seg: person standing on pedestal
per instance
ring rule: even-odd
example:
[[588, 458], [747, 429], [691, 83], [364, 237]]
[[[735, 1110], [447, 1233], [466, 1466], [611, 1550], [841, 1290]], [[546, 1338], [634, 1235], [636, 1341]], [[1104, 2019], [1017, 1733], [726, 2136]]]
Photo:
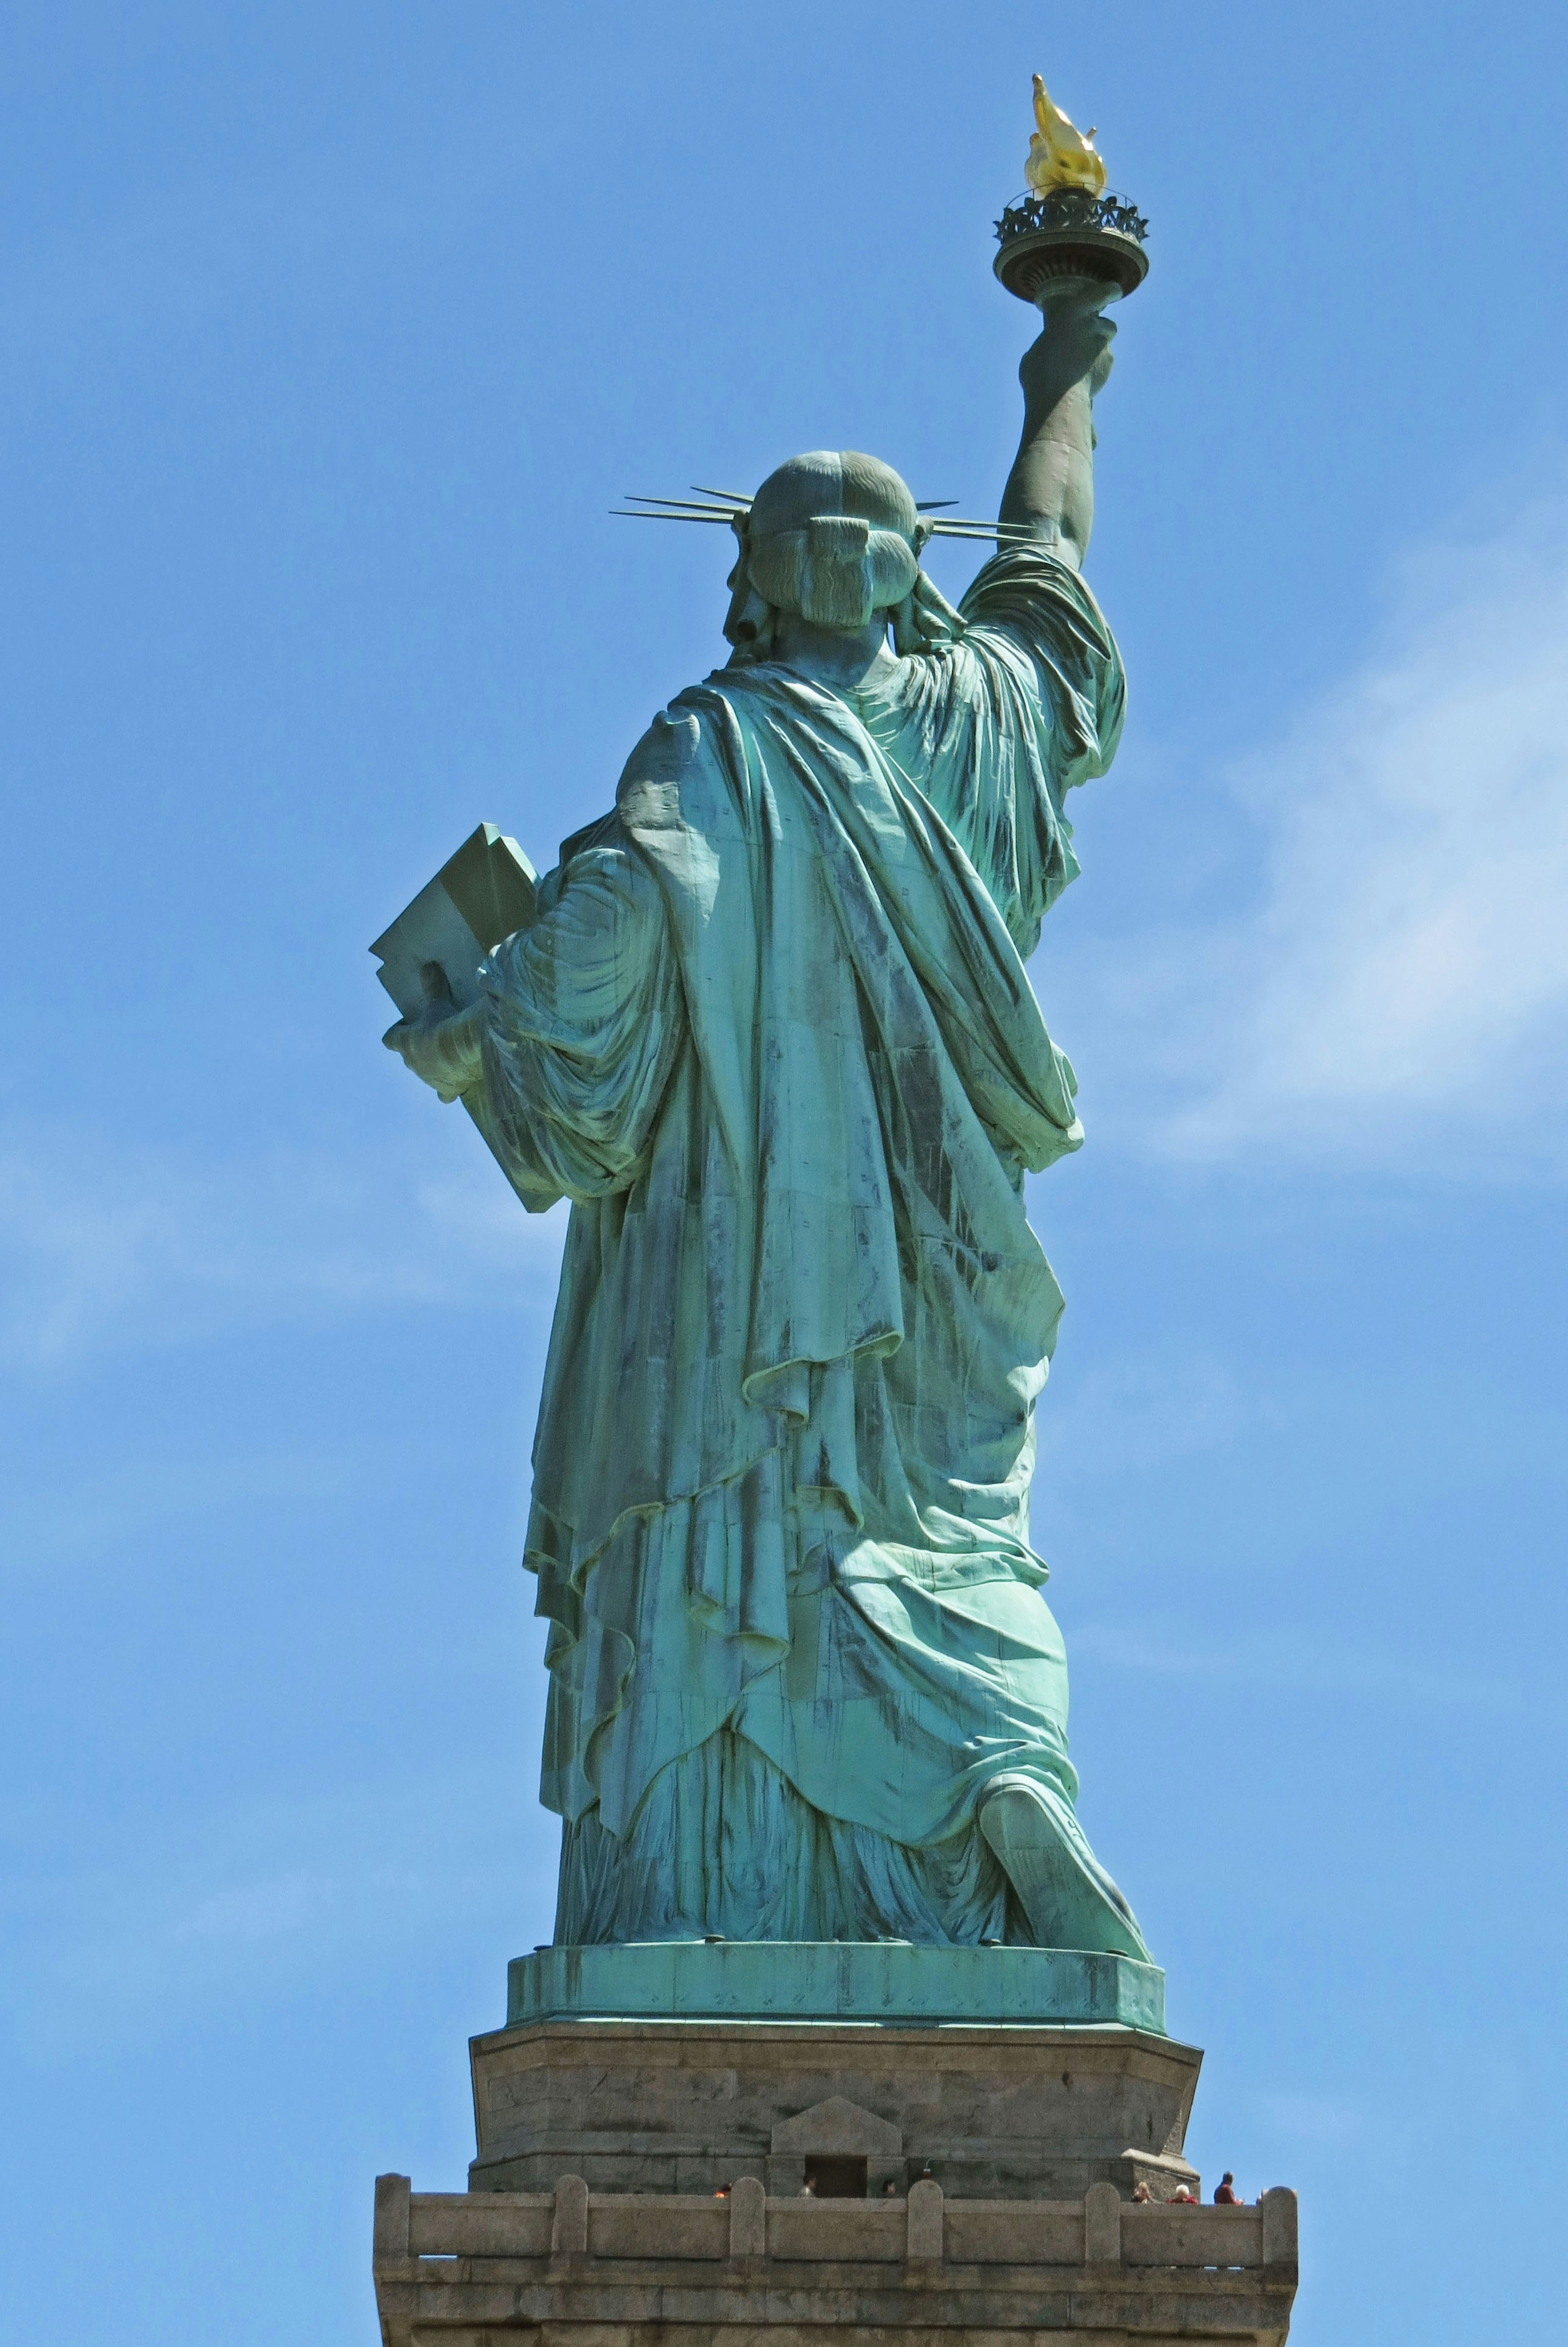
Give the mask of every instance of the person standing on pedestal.
[[539, 894], [539, 919], [494, 950], [470, 1010], [395, 1026], [386, 1041], [444, 1094], [481, 1087], [509, 1174], [531, 1208], [574, 1202], [539, 1416], [527, 1555], [551, 1631], [542, 1798], [564, 1818], [557, 1944], [676, 1939], [986, 1941], [1112, 1951], [1147, 1960], [1139, 1926], [1077, 1825], [1063, 1650], [1028, 1534], [1034, 1422], [1063, 1299], [1023, 1211], [1023, 1177], [1081, 1145], [1072, 1069], [1048, 1034], [1024, 970], [1046, 910], [1076, 873], [1064, 794], [1108, 768], [1122, 725], [1124, 679], [1113, 640], [1080, 573], [1092, 518], [1092, 399], [1111, 369], [1102, 298], [1061, 300], [1022, 364], [1025, 429], [1001, 505], [1003, 543], [953, 613], [918, 568], [928, 528], [900, 477], [871, 456], [818, 452], [780, 466], [739, 518], [725, 667], [669, 704], [629, 759], [612, 812], [569, 842]]

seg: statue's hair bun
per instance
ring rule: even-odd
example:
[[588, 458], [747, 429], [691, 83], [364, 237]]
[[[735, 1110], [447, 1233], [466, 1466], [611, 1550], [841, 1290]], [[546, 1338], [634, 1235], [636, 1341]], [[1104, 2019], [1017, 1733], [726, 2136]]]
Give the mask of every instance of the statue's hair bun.
[[815, 624], [846, 630], [861, 628], [879, 610], [895, 609], [910, 595], [917, 570], [915, 539], [918, 518], [912, 493], [891, 466], [859, 452], [815, 451], [793, 459], [767, 477], [753, 502], [744, 534], [749, 577], [759, 596], [776, 610], [797, 611]]
[[750, 539], [746, 559], [751, 579], [763, 598], [775, 609], [798, 612], [814, 624], [847, 630], [864, 627], [876, 612], [900, 605], [912, 590], [918, 566], [912, 548], [905, 538], [888, 529], [871, 529], [863, 518], [815, 516], [804, 527]]

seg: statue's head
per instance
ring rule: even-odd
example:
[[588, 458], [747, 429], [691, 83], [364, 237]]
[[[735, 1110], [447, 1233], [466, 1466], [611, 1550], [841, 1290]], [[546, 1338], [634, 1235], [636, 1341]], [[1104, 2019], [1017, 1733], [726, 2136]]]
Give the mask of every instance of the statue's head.
[[917, 576], [918, 517], [911, 493], [897, 474], [877, 459], [855, 452], [821, 452], [797, 456], [770, 474], [754, 496], [747, 520], [743, 562], [753, 589], [772, 610], [797, 613], [817, 625], [835, 630], [859, 630], [880, 610], [892, 610], [910, 594]]
[[797, 614], [819, 627], [849, 633], [862, 630], [880, 613], [890, 615], [900, 649], [929, 648], [939, 597], [922, 595], [918, 622], [913, 619], [917, 584], [927, 589], [918, 558], [930, 532], [906, 483], [889, 466], [862, 453], [817, 451], [793, 458], [766, 477], [744, 515], [734, 518], [741, 552], [729, 581], [733, 596], [723, 631], [742, 660], [767, 658], [779, 614]]
[[766, 477], [745, 512], [732, 517], [741, 550], [728, 583], [733, 595], [723, 630], [740, 662], [768, 660], [774, 649], [780, 616], [794, 614], [829, 630], [856, 633], [883, 614], [892, 622], [895, 648], [901, 653], [946, 650], [962, 632], [962, 623], [920, 569], [919, 557], [931, 530], [902, 477], [879, 459], [859, 453], [816, 451], [792, 459]]

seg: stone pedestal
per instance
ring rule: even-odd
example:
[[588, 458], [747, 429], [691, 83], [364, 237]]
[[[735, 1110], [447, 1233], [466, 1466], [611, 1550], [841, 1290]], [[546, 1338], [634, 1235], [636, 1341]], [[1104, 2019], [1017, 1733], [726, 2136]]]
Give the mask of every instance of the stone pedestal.
[[[856, 2347], [890, 2347], [894, 2330], [917, 2347], [1001, 2347], [1008, 2335], [1048, 2332], [1066, 2342], [1284, 2341], [1296, 2285], [1296, 2196], [1274, 2190], [1255, 2208], [1172, 2204], [1172, 2195], [1201, 2187], [1182, 2149], [1202, 2056], [1151, 2027], [1048, 2020], [874, 2018], [841, 2011], [794, 2020], [712, 2010], [692, 2018], [592, 2012], [592, 1966], [553, 1971], [535, 1959], [523, 1979], [513, 1967], [511, 2011], [549, 2012], [471, 2041], [477, 2147], [466, 2194], [417, 2194], [397, 2175], [377, 2179], [374, 2274], [385, 2347], [799, 2347], [827, 2326], [861, 2334]], [[720, 2008], [760, 1952], [720, 1950], [691, 1976]], [[906, 1950], [893, 2003], [928, 1999], [950, 1952]], [[981, 1967], [971, 2004], [1005, 1995], [1006, 1964]], [[624, 1959], [618, 1985], [660, 1978], [628, 1951], [598, 1952]], [[850, 1960], [834, 1976], [824, 1956], [814, 2001], [833, 2003], [822, 1981], [858, 1982]], [[1059, 1974], [1071, 2003], [1083, 1983], [1069, 1966]]]
[[860, 2160], [862, 2198], [932, 2177], [950, 2198], [1081, 2199], [1091, 2185], [1107, 2180], [1129, 2196], [1142, 2179], [1163, 2200], [1183, 2186], [1195, 2193], [1200, 2180], [1181, 2153], [1202, 2055], [1165, 2038], [1129, 2029], [827, 2022], [594, 2020], [543, 2022], [471, 2041], [477, 2155], [469, 2171], [470, 2190], [545, 2192], [563, 2171], [582, 2175], [591, 2192], [711, 2195], [751, 2176], [776, 2197], [801, 2192], [808, 2162]]

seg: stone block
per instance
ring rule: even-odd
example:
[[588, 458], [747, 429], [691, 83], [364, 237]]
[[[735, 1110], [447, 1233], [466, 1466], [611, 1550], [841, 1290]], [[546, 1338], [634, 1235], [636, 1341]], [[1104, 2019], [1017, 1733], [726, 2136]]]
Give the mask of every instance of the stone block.
[[374, 2187], [374, 2258], [377, 2263], [405, 2259], [410, 2255], [410, 2220], [411, 2180], [406, 2177], [391, 2173], [376, 2177]]
[[907, 2198], [907, 2256], [910, 2262], [942, 2260], [944, 2247], [944, 2196], [940, 2188], [933, 2179], [924, 2178], [912, 2185]]
[[1277, 2268], [1294, 2274], [1297, 2265], [1297, 2195], [1288, 2188], [1275, 2188], [1266, 2192], [1261, 2200], [1263, 2259], [1266, 2269]]
[[771, 2260], [819, 2262], [825, 2260], [873, 2266], [897, 2265], [906, 2255], [906, 2230], [903, 2211], [896, 2207], [866, 2201], [820, 2201], [807, 2198], [769, 2201], [767, 2210], [767, 2253]]
[[589, 2189], [582, 2176], [569, 2174], [560, 2177], [556, 2187], [550, 2249], [556, 2258], [586, 2254], [588, 2246]]
[[1129, 2268], [1154, 2265], [1167, 2267], [1263, 2268], [1263, 2214], [1254, 2207], [1125, 2206], [1122, 2224], [1122, 2260]]
[[408, 2222], [409, 2253], [415, 2255], [457, 2255], [485, 2257], [537, 2257], [548, 2253], [552, 2239], [555, 2200], [546, 2195], [421, 2195], [413, 2198]]
[[692, 2196], [606, 2196], [588, 2195], [588, 2244], [591, 2256], [610, 2258], [723, 2260], [729, 2255], [730, 2220], [728, 2206], [723, 2200]]
[[1076, 2203], [989, 2202], [947, 2199], [944, 2205], [946, 2256], [950, 2264], [1024, 2267], [1054, 2266], [1075, 2269], [1084, 2261], [1084, 2219], [1082, 2209]]
[[729, 2199], [729, 2256], [733, 2260], [761, 2260], [766, 2252], [766, 2194], [763, 2183], [750, 2177], [740, 2179], [733, 2187]]
[[1122, 2258], [1121, 2233], [1122, 2203], [1114, 2185], [1103, 2181], [1090, 2187], [1084, 2200], [1084, 2260], [1089, 2266], [1120, 2265]]

